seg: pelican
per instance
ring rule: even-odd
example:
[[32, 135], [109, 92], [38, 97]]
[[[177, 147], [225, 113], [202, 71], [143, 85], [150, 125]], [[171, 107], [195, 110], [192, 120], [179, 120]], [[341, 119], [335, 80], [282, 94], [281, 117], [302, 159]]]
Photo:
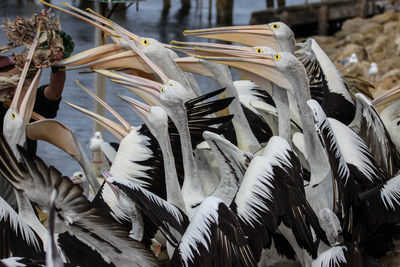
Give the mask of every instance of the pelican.
[[[23, 84], [31, 62], [38, 40], [40, 33], [40, 26], [38, 26], [35, 37], [32, 43], [26, 59], [25, 64], [12, 101], [10, 106], [5, 115], [3, 123], [3, 132], [6, 139], [11, 145], [12, 150], [15, 156], [20, 160], [20, 156], [16, 146], [17, 144], [24, 146], [26, 145], [26, 128], [32, 113], [36, 92], [40, 78], [41, 72], [40, 68], [37, 72], [24, 96], [23, 93]], [[34, 212], [32, 206], [24, 192], [18, 191], [14, 189], [20, 215], [39, 236], [43, 242], [45, 247], [47, 247], [47, 231], [39, 221]]]
[[[53, 167], [47, 167], [40, 158], [30, 154], [21, 147], [16, 147], [18, 151], [23, 163], [19, 165], [3, 136], [0, 137], [0, 152], [2, 160], [0, 168], [1, 174], [5, 176], [17, 189], [23, 191], [31, 201], [35, 202], [43, 211], [49, 211], [50, 209], [48, 196], [51, 195], [52, 190], [56, 189], [58, 193], [55, 203], [57, 211], [57, 218], [64, 222], [65, 226], [70, 233], [74, 235], [80, 240], [99, 252], [106, 262], [110, 262], [122, 266], [156, 266], [157, 262], [151, 252], [149, 251], [140, 243], [128, 238], [128, 233], [123, 230], [121, 226], [112, 221], [98, 215], [97, 210], [92, 208], [90, 203], [82, 194], [82, 190], [79, 185], [74, 185], [67, 177], [63, 177], [60, 172]], [[114, 249], [118, 246], [118, 250]]]

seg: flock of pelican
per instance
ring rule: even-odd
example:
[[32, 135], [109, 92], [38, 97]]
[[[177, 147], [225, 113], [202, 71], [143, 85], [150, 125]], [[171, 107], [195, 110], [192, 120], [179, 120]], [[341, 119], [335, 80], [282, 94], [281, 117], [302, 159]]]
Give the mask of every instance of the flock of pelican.
[[[25, 92], [23, 84], [40, 32], [40, 26], [29, 53], [12, 102], [4, 119], [4, 128], [0, 140], [0, 172], [14, 188], [19, 213], [0, 197], [0, 240], [1, 266], [156, 266], [160, 264], [150, 248], [154, 241], [166, 246], [171, 266], [267, 266], [292, 264], [304, 266], [366, 266], [379, 264], [379, 259], [394, 248], [394, 243], [400, 236], [400, 116], [399, 87], [371, 101], [360, 92], [369, 84], [354, 78], [342, 76], [315, 40], [310, 38], [297, 45], [293, 33], [283, 22], [249, 26], [238, 26], [185, 31], [183, 35], [228, 41], [242, 45], [231, 45], [201, 42], [176, 42], [163, 44], [154, 39], [137, 36], [115, 23], [90, 10], [84, 11], [66, 4], [67, 9], [41, 2], [93, 25], [110, 37], [113, 42], [74, 55], [59, 62], [66, 70], [86, 69], [109, 78], [137, 95], [142, 101], [124, 95], [118, 96], [143, 119], [144, 124], [140, 126], [131, 125], [93, 92], [77, 82], [82, 89], [102, 105], [115, 117], [115, 121], [71, 103], [65, 102], [103, 126], [119, 141], [118, 145], [100, 144], [111, 167], [102, 171], [104, 181], [101, 185], [96, 178], [88, 159], [72, 130], [55, 120], [46, 119], [32, 112], [35, 93], [41, 73], [40, 69]], [[72, 180], [24, 149], [27, 138], [49, 142], [70, 154], [81, 165], [82, 171]], [[215, 79], [221, 88], [202, 95], [192, 73]], [[229, 67], [237, 69], [250, 80], [233, 81]], [[48, 215], [48, 228], [39, 221], [36, 208]]]

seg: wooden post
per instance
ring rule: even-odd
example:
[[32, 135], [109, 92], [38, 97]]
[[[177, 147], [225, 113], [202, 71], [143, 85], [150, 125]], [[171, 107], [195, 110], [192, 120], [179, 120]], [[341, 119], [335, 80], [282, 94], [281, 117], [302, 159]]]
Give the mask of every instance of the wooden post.
[[171, 5], [171, 1], [169, 0], [163, 0], [163, 11], [168, 10], [170, 9]]
[[277, 0], [278, 6], [279, 7], [284, 7], [286, 5], [285, 0]]
[[367, 0], [358, 0], [357, 3], [358, 12], [357, 12], [358, 14], [357, 15], [362, 18], [366, 18], [368, 14], [368, 7]]
[[[97, 96], [104, 100], [105, 99], [106, 91], [105, 87], [106, 83], [106, 80], [104, 76], [99, 74], [95, 74], [94, 86], [95, 90]], [[95, 35], [95, 47], [105, 44], [105, 38], [103, 34], [102, 35], [102, 31], [96, 28]], [[97, 2], [96, 8], [98, 13], [104, 16], [106, 15], [107, 5], [107, 3], [105, 3]], [[95, 105], [95, 113], [102, 115], [104, 115], [104, 107], [100, 104], [96, 102]], [[100, 131], [104, 137], [104, 129], [100, 124], [96, 123], [94, 125], [94, 131]]]
[[217, 0], [217, 24], [223, 26], [225, 26], [232, 25], [233, 21], [233, 0]]
[[322, 1], [322, 4], [319, 10], [319, 19], [318, 23], [319, 29], [319, 34], [322, 35], [327, 35], [328, 18], [329, 14], [328, 11], [328, 7], [326, 3], [323, 3], [326, 1]]
[[181, 6], [182, 4], [181, 9], [183, 11], [189, 11], [191, 7], [191, 1], [189, 0], [181, 0]]
[[213, 0], [209, 0], [208, 13], [208, 22], [211, 23], [212, 17], [212, 4]]
[[267, 9], [275, 7], [274, 6], [274, 0], [266, 0]]

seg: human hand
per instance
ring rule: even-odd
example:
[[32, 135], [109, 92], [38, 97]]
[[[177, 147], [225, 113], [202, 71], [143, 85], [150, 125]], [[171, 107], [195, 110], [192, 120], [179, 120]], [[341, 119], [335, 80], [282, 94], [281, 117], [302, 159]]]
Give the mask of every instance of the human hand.
[[[60, 36], [62, 37], [63, 41], [64, 50], [63, 53], [63, 59], [69, 57], [72, 53], [74, 49], [75, 44], [73, 41], [71, 36], [65, 32], [64, 31], [60, 31]], [[62, 67], [52, 66], [51, 68], [53, 73], [56, 73]]]

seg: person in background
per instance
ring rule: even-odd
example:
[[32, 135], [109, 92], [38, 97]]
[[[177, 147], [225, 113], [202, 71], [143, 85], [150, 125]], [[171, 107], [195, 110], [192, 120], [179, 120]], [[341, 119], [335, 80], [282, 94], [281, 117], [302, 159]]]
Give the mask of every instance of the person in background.
[[[66, 72], [57, 67], [51, 67], [50, 80], [48, 84], [38, 87], [33, 111], [46, 118], [55, 118], [60, 104], [66, 78]], [[5, 178], [0, 175], [0, 192], [2, 197], [15, 209], [17, 208], [15, 197], [11, 186]], [[74, 48], [74, 43], [71, 36], [62, 31], [60, 33], [61, 37], [62, 35], [64, 48], [63, 58], [66, 58], [70, 56]], [[12, 71], [16, 71], [14, 66], [10, 59], [6, 56], [0, 56], [0, 72]], [[8, 107], [2, 103], [0, 103], [0, 129], [3, 130], [3, 126], [4, 116], [7, 111]], [[37, 142], [27, 139], [28, 151], [36, 154]]]

